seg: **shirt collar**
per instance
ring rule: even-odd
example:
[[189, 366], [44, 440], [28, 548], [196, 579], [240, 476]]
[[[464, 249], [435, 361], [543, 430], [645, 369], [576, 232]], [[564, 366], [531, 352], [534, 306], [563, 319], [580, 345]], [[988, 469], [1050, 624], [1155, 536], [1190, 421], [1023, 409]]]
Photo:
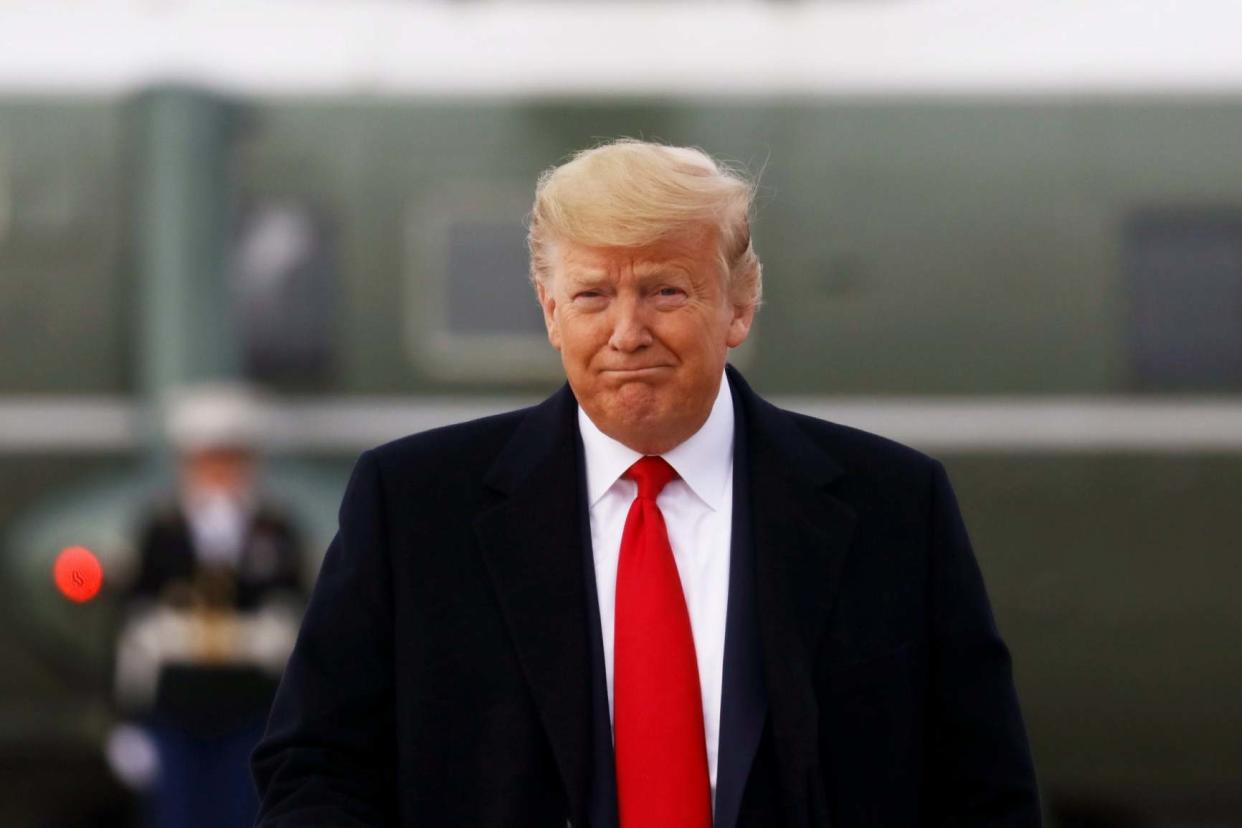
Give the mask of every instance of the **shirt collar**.
[[[662, 456], [674, 469], [695, 495], [713, 510], [719, 510], [732, 472], [734, 428], [734, 414], [727, 376], [722, 376], [717, 396], [707, 420], [695, 434]], [[643, 455], [601, 432], [579, 405], [578, 420], [584, 448], [589, 506], [594, 506], [630, 466]]]

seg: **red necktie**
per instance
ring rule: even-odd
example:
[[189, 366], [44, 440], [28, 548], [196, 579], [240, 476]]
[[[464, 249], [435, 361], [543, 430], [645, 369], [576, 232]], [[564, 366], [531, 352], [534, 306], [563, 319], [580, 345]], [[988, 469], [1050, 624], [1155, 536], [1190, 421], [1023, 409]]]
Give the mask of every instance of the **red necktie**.
[[711, 828], [712, 813], [699, 676], [688, 612], [662, 513], [655, 499], [667, 483], [678, 475], [661, 457], [647, 456], [636, 462], [625, 474], [638, 484], [638, 493], [629, 510], [623, 532], [617, 573], [614, 644], [614, 739], [621, 828]]

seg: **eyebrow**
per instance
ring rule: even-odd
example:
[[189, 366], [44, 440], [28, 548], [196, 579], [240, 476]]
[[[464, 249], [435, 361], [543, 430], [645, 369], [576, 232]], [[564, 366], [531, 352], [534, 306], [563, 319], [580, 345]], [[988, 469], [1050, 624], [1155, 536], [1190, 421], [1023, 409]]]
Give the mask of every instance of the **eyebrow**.
[[599, 290], [606, 286], [608, 279], [605, 271], [595, 270], [577, 272], [569, 272], [565, 273], [564, 289], [574, 292], [585, 290]]
[[[647, 280], [672, 275], [687, 275], [691, 270], [685, 263], [678, 260], [657, 260], [639, 262], [635, 264], [634, 269], [636, 275], [641, 279]], [[595, 284], [609, 280], [609, 273], [608, 269], [586, 266], [576, 267], [571, 265], [565, 268], [564, 273], [568, 280], [578, 285]]]
[[658, 262], [641, 262], [635, 265], [634, 270], [636, 275], [640, 278], [645, 279], [673, 275], [683, 276], [688, 274], [690, 269], [681, 263], [673, 261], [660, 261]]
[[566, 270], [566, 275], [570, 281], [578, 283], [596, 283], [607, 280], [608, 276], [607, 271], [600, 269], [573, 269], [571, 268]]

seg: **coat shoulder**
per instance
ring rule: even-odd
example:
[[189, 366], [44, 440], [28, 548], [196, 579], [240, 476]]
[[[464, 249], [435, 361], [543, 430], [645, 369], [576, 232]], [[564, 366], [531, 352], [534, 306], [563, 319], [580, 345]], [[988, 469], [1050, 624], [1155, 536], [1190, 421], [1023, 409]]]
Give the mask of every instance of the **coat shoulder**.
[[788, 461], [803, 468], [815, 479], [849, 478], [858, 481], [870, 481], [881, 488], [891, 490], [893, 486], [906, 488], [914, 484], [925, 488], [931, 476], [939, 466], [939, 462], [921, 451], [892, 439], [854, 427], [778, 407], [753, 391], [740, 374], [730, 368], [729, 376], [748, 419], [751, 430], [766, 437], [767, 444], [778, 447]]
[[922, 451], [889, 438], [857, 428], [790, 411], [784, 411], [801, 433], [842, 470], [847, 489], [861, 486], [872, 493], [889, 499], [897, 495], [920, 502], [928, 495], [933, 477], [941, 463]]
[[527, 407], [408, 435], [377, 446], [364, 453], [371, 456], [385, 480], [397, 482], [412, 479], [435, 479], [438, 473], [457, 475], [467, 469], [479, 474], [489, 465], [512, 437], [519, 426], [534, 408]]

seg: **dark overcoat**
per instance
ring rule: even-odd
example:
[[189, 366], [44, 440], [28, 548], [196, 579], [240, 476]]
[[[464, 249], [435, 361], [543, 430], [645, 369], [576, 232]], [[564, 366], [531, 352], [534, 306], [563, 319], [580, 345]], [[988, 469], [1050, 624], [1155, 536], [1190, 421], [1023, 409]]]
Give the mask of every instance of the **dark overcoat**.
[[[399, 439], [361, 455], [340, 509], [340, 529], [329, 549], [253, 765], [262, 800], [260, 825], [265, 826], [616, 826], [615, 788], [576, 401], [567, 385], [538, 406]], [[941, 465], [919, 452], [871, 434], [778, 409], [762, 399], [729, 367], [736, 419], [734, 514], [715, 820], [717, 828], [908, 826], [1039, 826], [1038, 797], [1006, 647], [999, 636], [952, 490]]]

